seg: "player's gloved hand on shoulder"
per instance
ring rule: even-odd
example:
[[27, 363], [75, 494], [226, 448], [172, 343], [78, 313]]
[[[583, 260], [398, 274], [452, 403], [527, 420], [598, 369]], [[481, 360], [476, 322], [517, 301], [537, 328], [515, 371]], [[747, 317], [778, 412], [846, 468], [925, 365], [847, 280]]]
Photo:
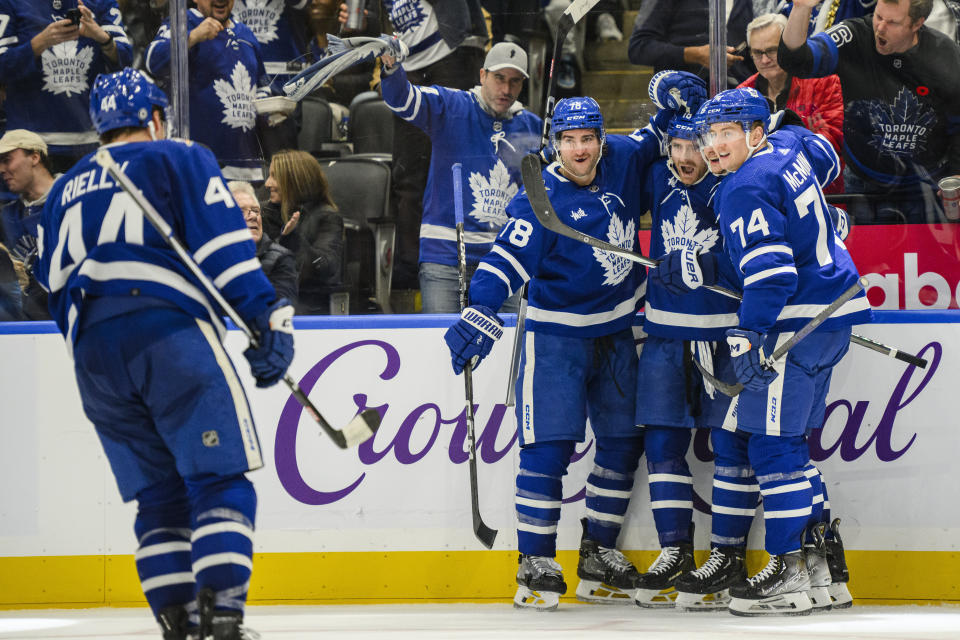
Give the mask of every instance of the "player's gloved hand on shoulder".
[[251, 321], [250, 328], [258, 334], [259, 348], [250, 347], [243, 352], [250, 365], [257, 387], [269, 387], [279, 381], [283, 376], [292, 360], [294, 352], [292, 318], [294, 314], [294, 307], [284, 298], [275, 302]]
[[652, 77], [648, 86], [649, 97], [659, 109], [671, 109], [688, 118], [695, 114], [707, 97], [706, 83], [697, 75], [685, 71], [665, 70], [656, 74]]
[[659, 265], [655, 268], [650, 270], [649, 275], [652, 284], [658, 284], [671, 294], [682, 295], [690, 292], [704, 285], [715, 285], [717, 280], [717, 256], [711, 253], [700, 253], [701, 247], [687, 248], [670, 252], [659, 258]]
[[462, 372], [466, 364], [472, 362], [475, 368], [489, 354], [494, 343], [503, 335], [503, 323], [500, 319], [490, 308], [479, 305], [464, 308], [458, 321], [448, 329], [444, 336], [444, 340], [450, 350], [454, 372], [458, 375]]
[[846, 239], [849, 233], [849, 219], [847, 214], [844, 210], [829, 204], [827, 207], [837, 236], [842, 241]]
[[726, 335], [734, 369], [740, 383], [747, 389], [753, 391], [762, 391], [779, 375], [776, 371], [766, 366], [766, 358], [762, 349], [765, 336], [750, 330], [737, 328], [727, 330]]

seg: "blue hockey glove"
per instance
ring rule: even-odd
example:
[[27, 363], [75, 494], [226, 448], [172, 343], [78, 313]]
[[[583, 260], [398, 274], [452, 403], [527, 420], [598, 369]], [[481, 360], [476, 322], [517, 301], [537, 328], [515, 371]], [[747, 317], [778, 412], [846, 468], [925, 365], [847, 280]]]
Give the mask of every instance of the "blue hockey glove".
[[295, 310], [285, 298], [275, 302], [263, 312], [252, 320], [250, 327], [258, 334], [259, 348], [255, 349], [251, 346], [243, 352], [250, 365], [257, 387], [269, 387], [279, 381], [283, 376], [292, 360], [294, 352], [292, 318]]
[[766, 366], [766, 358], [762, 349], [764, 336], [756, 332], [739, 328], [726, 330], [728, 346], [730, 350], [733, 366], [739, 381], [747, 389], [753, 391], [762, 391], [778, 376], [777, 372]]
[[649, 97], [659, 109], [671, 109], [689, 118], [693, 116], [707, 98], [707, 90], [705, 82], [697, 75], [684, 71], [664, 70], [654, 75], [651, 79], [648, 87]]
[[712, 285], [716, 283], [717, 277], [717, 257], [711, 253], [700, 254], [700, 247], [694, 248], [687, 248], [670, 252], [659, 259], [659, 265], [648, 273], [652, 284], [658, 284], [671, 294], [682, 295], [694, 290], [704, 285]]
[[503, 323], [495, 313], [488, 307], [477, 305], [464, 308], [459, 320], [448, 329], [444, 336], [445, 341], [450, 350], [454, 372], [458, 375], [462, 372], [467, 363], [472, 362], [475, 368], [489, 354], [494, 343], [503, 335]]
[[837, 237], [839, 237], [841, 241], [845, 240], [849, 233], [849, 221], [847, 213], [843, 210], [832, 205], [827, 206]]

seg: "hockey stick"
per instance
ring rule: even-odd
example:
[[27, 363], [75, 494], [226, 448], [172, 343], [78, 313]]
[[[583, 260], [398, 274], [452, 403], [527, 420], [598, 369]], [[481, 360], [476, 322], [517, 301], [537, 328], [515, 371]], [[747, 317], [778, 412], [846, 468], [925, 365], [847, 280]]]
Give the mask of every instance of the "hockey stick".
[[519, 370], [520, 353], [525, 327], [525, 322], [527, 307], [527, 301], [526, 297], [527, 289], [527, 284], [525, 283], [520, 290], [519, 306], [514, 337], [508, 383], [506, 395], [505, 406], [510, 407], [515, 406], [516, 395], [515, 384], [518, 378]]
[[[157, 231], [235, 324], [247, 337], [253, 349], [259, 347], [259, 337], [243, 320], [200, 267], [175, 235], [173, 230], [114, 160], [106, 147], [100, 147], [95, 156], [96, 162], [117, 181], [118, 185], [127, 193], [142, 210], [146, 219]], [[283, 379], [293, 395], [321, 428], [334, 442], [339, 448], [346, 448], [363, 442], [372, 437], [380, 425], [380, 415], [375, 409], [367, 409], [356, 416], [341, 430], [336, 430], [327, 422], [289, 374], [285, 373]]]
[[[488, 549], [492, 548], [497, 532], [486, 525], [482, 519], [479, 507], [478, 482], [475, 435], [475, 420], [473, 402], [472, 363], [468, 362], [463, 369], [465, 393], [465, 414], [467, 429], [472, 516], [474, 533], [481, 543]], [[461, 311], [467, 306], [466, 256], [463, 229], [464, 221], [461, 171], [463, 166], [459, 162], [452, 165], [454, 193], [454, 207], [458, 253], [459, 294]]]
[[[860, 292], [867, 284], [867, 278], [861, 277], [834, 301], [818, 313], [790, 338], [774, 350], [773, 354], [767, 359], [764, 365], [769, 365], [783, 357], [786, 353], [818, 327], [832, 315], [842, 306]], [[706, 370], [696, 358], [692, 360], [705, 379], [726, 395], [734, 397], [743, 391], [744, 387], [742, 383], [730, 384], [721, 381]]]
[[562, 46], [570, 31], [600, 0], [574, 0], [563, 13], [559, 21], [555, 37], [554, 49], [549, 72], [547, 91], [547, 101], [542, 116], [542, 132], [540, 146], [538, 152], [542, 152], [549, 142], [549, 124], [556, 100], [554, 93], [555, 85], [555, 71], [558, 60], [562, 54]]
[[[535, 154], [529, 154], [522, 159], [521, 171], [526, 194], [536, 217], [544, 227], [562, 235], [598, 248], [620, 255], [645, 266], [652, 267], [657, 266], [658, 261], [644, 256], [572, 229], [559, 219], [547, 195], [538, 158]], [[866, 347], [912, 365], [925, 368], [927, 364], [926, 360], [852, 333], [850, 340], [855, 344]], [[704, 285], [704, 288], [738, 300], [742, 299], [741, 295], [725, 288], [712, 285]]]

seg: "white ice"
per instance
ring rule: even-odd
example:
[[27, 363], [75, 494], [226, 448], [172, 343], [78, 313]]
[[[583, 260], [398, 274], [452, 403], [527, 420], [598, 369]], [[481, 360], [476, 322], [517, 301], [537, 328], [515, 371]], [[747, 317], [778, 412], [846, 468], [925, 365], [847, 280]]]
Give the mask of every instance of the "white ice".
[[[247, 612], [247, 624], [262, 635], [263, 640], [299, 640], [331, 638], [400, 640], [437, 638], [519, 640], [585, 638], [600, 640], [623, 638], [650, 640], [666, 638], [673, 640], [748, 640], [758, 638], [813, 640], [827, 639], [844, 640], [960, 640], [960, 608], [949, 606], [856, 606], [847, 610], [801, 617], [739, 618], [726, 613], [691, 613], [623, 607], [587, 605], [562, 602], [559, 611], [548, 613], [514, 610], [510, 604], [335, 605], [313, 606], [249, 606]], [[0, 639], [112, 640], [160, 639], [160, 633], [146, 608], [0, 611]]]

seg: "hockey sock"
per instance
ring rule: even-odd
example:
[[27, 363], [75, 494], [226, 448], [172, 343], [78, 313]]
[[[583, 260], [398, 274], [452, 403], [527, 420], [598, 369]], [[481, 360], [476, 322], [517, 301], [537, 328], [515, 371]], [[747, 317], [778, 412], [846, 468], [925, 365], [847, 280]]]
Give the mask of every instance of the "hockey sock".
[[812, 497], [811, 514], [809, 519], [804, 541], [806, 543], [814, 543], [811, 531], [811, 527], [823, 521], [823, 507], [824, 503], [823, 482], [823, 478], [819, 471], [809, 460], [803, 472], [811, 484]]
[[192, 552], [193, 568], [198, 590], [208, 588], [214, 591], [214, 608], [243, 611], [252, 569], [253, 532], [257, 499], [252, 483], [243, 475], [224, 476], [212, 475], [188, 477], [187, 484], [192, 510], [193, 533], [192, 538]]
[[155, 616], [165, 609], [176, 606], [194, 607], [194, 576], [191, 568], [190, 515], [185, 486], [180, 478], [175, 476], [143, 490], [137, 494], [138, 510], [134, 527], [139, 544], [135, 558], [137, 570], [144, 594]]
[[614, 548], [622, 526], [632, 492], [635, 472], [644, 448], [642, 437], [630, 438], [598, 438], [596, 440], [596, 451], [593, 469], [587, 479], [586, 492], [587, 535], [604, 547]]
[[682, 542], [692, 542], [691, 533], [693, 510], [693, 478], [685, 458], [693, 430], [685, 428], [646, 426], [645, 438], [648, 475], [651, 506], [661, 548], [675, 546]]
[[765, 548], [770, 555], [780, 555], [800, 549], [804, 533], [810, 518], [813, 493], [811, 485], [804, 472], [808, 459], [806, 444], [801, 436], [796, 437], [786, 436], [779, 437], [753, 434], [748, 445], [751, 463], [756, 473], [764, 503], [764, 519], [766, 530]]
[[567, 473], [567, 468], [575, 446], [574, 441], [549, 441], [535, 443], [522, 447], [520, 453], [519, 470], [516, 481], [516, 504], [519, 552], [525, 555], [556, 557], [556, 534], [562, 500], [562, 476]]
[[747, 445], [748, 439], [745, 435], [720, 429], [712, 429], [711, 440], [715, 454], [712, 499], [711, 547], [724, 546], [745, 547], [750, 528], [759, 503], [760, 489], [748, 460]]

